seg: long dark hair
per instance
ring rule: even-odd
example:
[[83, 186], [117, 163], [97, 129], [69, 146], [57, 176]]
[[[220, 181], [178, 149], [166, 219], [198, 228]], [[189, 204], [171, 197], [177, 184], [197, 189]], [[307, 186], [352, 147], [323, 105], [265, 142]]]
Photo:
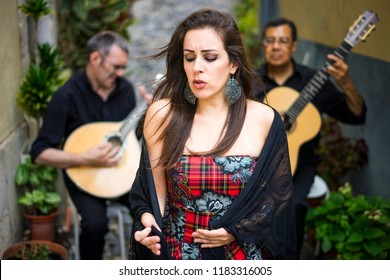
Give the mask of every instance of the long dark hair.
[[222, 155], [234, 144], [240, 133], [245, 119], [246, 111], [246, 98], [252, 98], [252, 83], [255, 75], [247, 60], [239, 31], [233, 17], [227, 13], [211, 9], [203, 9], [193, 13], [179, 23], [174, 32], [169, 43], [159, 50], [161, 51], [151, 57], [157, 59], [166, 56], [166, 75], [154, 92], [154, 99], [170, 98], [170, 109], [166, 117], [167, 125], [160, 135], [157, 141], [163, 141], [163, 151], [159, 163], [170, 169], [180, 158], [184, 150], [185, 145], [190, 133], [197, 105], [193, 105], [187, 102], [183, 94], [187, 79], [183, 64], [183, 44], [186, 33], [190, 30], [196, 29], [211, 28], [217, 31], [220, 35], [225, 49], [231, 63], [236, 64], [238, 68], [234, 76], [241, 86], [243, 93], [238, 101], [229, 107], [228, 116], [224, 126], [224, 135], [220, 142], [211, 150], [201, 155]]

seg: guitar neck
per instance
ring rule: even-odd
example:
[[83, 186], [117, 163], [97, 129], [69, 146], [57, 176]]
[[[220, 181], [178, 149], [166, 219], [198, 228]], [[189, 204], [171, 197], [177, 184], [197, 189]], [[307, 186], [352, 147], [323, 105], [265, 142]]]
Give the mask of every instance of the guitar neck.
[[[329, 75], [326, 70], [328, 66], [332, 65], [332, 60], [327, 59], [324, 64], [310, 80], [305, 86], [302, 90], [300, 95], [285, 114], [287, 115], [290, 125], [295, 121], [297, 117], [307, 104], [309, 102], [314, 99], [314, 98], [321, 89], [328, 79]], [[332, 53], [343, 60], [344, 60], [347, 55], [352, 48], [352, 44], [351, 46], [345, 39], [342, 44]]]
[[123, 124], [119, 130], [122, 137], [123, 140], [131, 130], [135, 129], [136, 126], [138, 122], [141, 118], [143, 114], [144, 111], [146, 110], [147, 106], [146, 102], [141, 102], [141, 104], [139, 105], [131, 111], [129, 115], [124, 119]]

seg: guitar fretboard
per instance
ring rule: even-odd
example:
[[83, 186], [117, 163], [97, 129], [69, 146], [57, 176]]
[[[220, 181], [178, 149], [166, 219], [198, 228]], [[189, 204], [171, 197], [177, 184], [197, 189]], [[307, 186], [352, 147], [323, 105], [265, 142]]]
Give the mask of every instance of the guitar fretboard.
[[141, 104], [139, 105], [131, 111], [129, 115], [125, 118], [123, 122], [124, 122], [119, 131], [120, 131], [121, 136], [123, 140], [129, 132], [135, 128], [138, 122], [141, 118], [143, 114], [147, 107], [147, 103], [142, 101], [141, 100]]
[[[291, 126], [295, 121], [297, 117], [303, 109], [316, 95], [321, 89], [328, 79], [329, 75], [325, 69], [333, 63], [328, 58], [324, 64], [310, 80], [305, 86], [301, 92], [300, 96], [296, 100], [285, 114], [287, 116], [288, 126]], [[344, 40], [342, 44], [332, 53], [343, 60], [344, 60], [347, 55], [352, 47], [348, 42]]]

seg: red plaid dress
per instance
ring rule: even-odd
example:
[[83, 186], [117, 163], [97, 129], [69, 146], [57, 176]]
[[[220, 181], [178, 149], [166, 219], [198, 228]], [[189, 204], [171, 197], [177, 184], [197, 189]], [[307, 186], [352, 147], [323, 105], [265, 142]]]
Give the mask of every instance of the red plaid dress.
[[[199, 228], [204, 229], [208, 229], [208, 222], [212, 216], [221, 217], [234, 199], [241, 191], [251, 176], [256, 164], [256, 159], [249, 156], [228, 156], [218, 157], [185, 155], [181, 159], [170, 171], [170, 179], [168, 185], [168, 202], [167, 211], [169, 211], [169, 215], [165, 215], [164, 222], [164, 229], [173, 259], [202, 259], [200, 244], [193, 242], [192, 232]], [[247, 252], [235, 241], [225, 246], [225, 255], [226, 259], [246, 259]]]

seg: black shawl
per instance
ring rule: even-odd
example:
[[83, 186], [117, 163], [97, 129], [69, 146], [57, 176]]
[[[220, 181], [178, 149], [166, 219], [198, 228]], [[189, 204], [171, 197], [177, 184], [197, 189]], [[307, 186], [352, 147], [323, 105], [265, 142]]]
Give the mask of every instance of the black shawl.
[[[253, 243], [263, 250], [262, 254], [271, 259], [296, 259], [295, 219], [292, 198], [293, 186], [289, 160], [286, 133], [279, 114], [275, 110], [275, 116], [264, 146], [257, 162], [254, 172], [242, 191], [235, 199], [223, 216], [216, 220], [210, 220], [209, 225], [210, 230], [223, 227], [232, 234], [241, 245], [245, 243]], [[161, 256], [156, 256], [146, 247], [134, 240], [134, 231], [143, 229], [140, 219], [142, 214], [146, 212], [153, 213], [160, 228], [163, 228], [156, 192], [145, 142], [143, 140], [143, 145], [139, 169], [130, 193], [130, 200], [131, 210], [134, 220], [131, 238], [129, 255], [130, 259], [170, 259], [171, 255], [163, 234], [153, 227], [152, 234], [159, 235], [161, 239]], [[223, 259], [223, 247], [208, 249], [203, 249], [202, 256], [207, 259]]]

